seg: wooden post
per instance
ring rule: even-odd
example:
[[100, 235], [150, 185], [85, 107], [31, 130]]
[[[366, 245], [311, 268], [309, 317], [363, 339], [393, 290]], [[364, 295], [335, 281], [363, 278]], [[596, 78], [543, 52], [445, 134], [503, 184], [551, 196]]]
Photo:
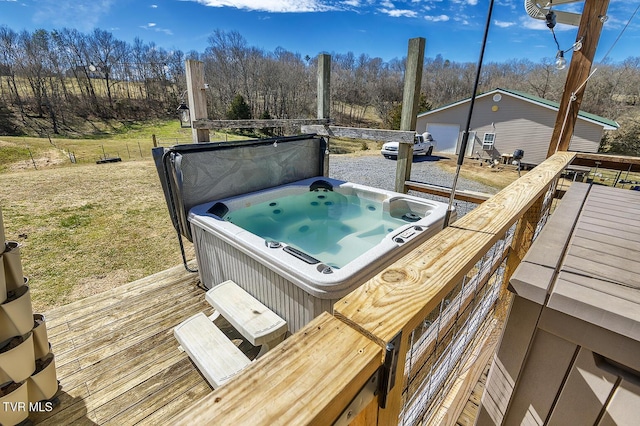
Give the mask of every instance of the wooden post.
[[[318, 59], [317, 86], [317, 119], [330, 119], [330, 84], [331, 62], [331, 55], [327, 54], [319, 54]], [[327, 136], [327, 148], [324, 155], [324, 166], [323, 175], [328, 177], [329, 171], [329, 139]]]
[[194, 143], [205, 142], [209, 142], [209, 129], [197, 129], [193, 128], [193, 120], [208, 119], [204, 78], [204, 66], [203, 62], [194, 60], [188, 60], [185, 62], [186, 68], [186, 77], [190, 117], [192, 124], [192, 135]]
[[330, 119], [330, 82], [331, 60], [331, 55], [327, 54], [319, 54], [318, 59], [317, 86], [317, 119]]
[[153, 147], [157, 147], [158, 146], [157, 143], [156, 135], [154, 134], [152, 134], [152, 137]]
[[565, 85], [548, 151], [547, 157], [552, 156], [555, 152], [568, 150], [581, 104], [586, 84], [591, 68], [603, 25], [600, 16], [606, 16], [609, 0], [585, 0], [584, 6], [576, 40], [582, 39], [582, 48], [578, 51], [573, 53]]
[[[400, 130], [411, 131], [416, 131], [417, 112], [419, 101], [426, 40], [422, 38], [409, 39], [409, 43], [405, 75], [402, 110]], [[398, 150], [395, 189], [396, 192], [406, 193], [405, 181], [410, 178], [413, 153], [413, 144], [400, 142]]]
[[545, 196], [544, 192], [524, 214], [518, 221], [510, 247], [502, 282], [499, 299], [504, 302], [499, 305], [500, 312], [498, 312], [496, 316], [501, 319], [505, 319], [507, 315], [507, 311], [510, 305], [506, 300], [511, 300], [511, 294], [508, 290], [509, 281], [518, 266], [532, 245], [536, 228], [542, 216], [542, 209]]

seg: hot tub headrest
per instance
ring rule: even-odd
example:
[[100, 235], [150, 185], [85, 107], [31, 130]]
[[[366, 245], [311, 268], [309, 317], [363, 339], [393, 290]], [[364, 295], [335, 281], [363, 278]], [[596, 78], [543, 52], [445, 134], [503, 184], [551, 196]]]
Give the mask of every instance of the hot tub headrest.
[[220, 202], [216, 202], [207, 212], [214, 215], [219, 217], [222, 218], [228, 213], [229, 209], [224, 203]]
[[310, 191], [316, 191], [319, 189], [324, 189], [329, 191], [333, 191], [333, 185], [325, 180], [320, 179], [315, 181], [310, 185]]
[[192, 241], [191, 231], [187, 219], [190, 208], [203, 203], [261, 190], [317, 176], [324, 176], [324, 161], [327, 144], [324, 139], [315, 135], [301, 135], [292, 137], [179, 145], [168, 148], [153, 148], [153, 154], [173, 224], [188, 240]]

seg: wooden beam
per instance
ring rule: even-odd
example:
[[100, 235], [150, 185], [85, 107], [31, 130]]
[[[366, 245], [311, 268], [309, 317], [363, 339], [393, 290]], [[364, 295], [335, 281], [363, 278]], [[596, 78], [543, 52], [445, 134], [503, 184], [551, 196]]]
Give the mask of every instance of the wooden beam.
[[322, 136], [342, 138], [350, 138], [389, 142], [387, 141], [408, 142], [413, 143], [415, 132], [391, 130], [346, 127], [315, 125], [304, 125], [300, 128], [302, 133], [314, 133]]
[[[448, 198], [450, 196], [452, 189], [447, 187], [440, 186], [413, 181], [406, 181], [405, 186], [408, 190], [412, 190]], [[455, 195], [455, 199], [472, 203], [481, 204], [493, 195], [479, 192], [463, 190], [456, 190]]]
[[331, 121], [328, 119], [259, 119], [237, 120], [215, 120], [201, 119], [193, 122], [192, 126], [196, 129], [218, 129], [241, 128], [261, 128], [276, 127], [293, 126], [316, 125], [328, 125]]
[[[317, 84], [317, 119], [330, 119], [330, 110], [331, 100], [330, 93], [331, 71], [331, 56], [327, 54], [319, 54], [318, 59]], [[323, 175], [328, 178], [329, 175], [330, 163], [330, 158], [328, 146], [329, 141], [327, 139], [327, 148], [325, 151], [323, 165]], [[301, 129], [302, 134], [306, 132]]]
[[583, 153], [577, 153], [576, 157], [570, 165], [584, 166], [593, 168], [597, 167], [607, 169], [617, 170], [621, 171], [640, 172], [640, 157], [635, 157], [603, 154]]
[[407, 189], [404, 184], [408, 180], [410, 179], [412, 162], [413, 162], [413, 143], [399, 142], [396, 164], [396, 175], [394, 188], [395, 192], [406, 193]]
[[549, 157], [558, 151], [568, 151], [578, 114], [598, 43], [603, 25], [600, 16], [606, 16], [609, 3], [609, 0], [585, 0], [579, 29], [577, 34], [576, 41], [582, 39], [582, 47], [578, 52], [573, 52], [562, 97], [559, 108], [547, 155]]
[[383, 353], [382, 348], [329, 314], [325, 312], [251, 365], [234, 379], [202, 399], [167, 423], [175, 425], [214, 424], [245, 425], [287, 425], [291, 424], [318, 425], [330, 424], [337, 419], [344, 409], [381, 366]]
[[192, 123], [192, 135], [194, 143], [205, 142], [209, 142], [209, 130], [204, 128], [196, 128], [195, 121], [208, 118], [205, 87], [204, 76], [204, 66], [203, 62], [194, 60], [188, 60], [185, 62], [186, 72], [186, 78], [190, 116]]
[[[424, 54], [426, 42], [425, 38], [412, 38], [409, 42], [405, 73], [402, 110], [400, 129], [404, 131], [416, 131], [416, 126], [424, 59]], [[408, 192], [403, 183], [410, 179], [413, 156], [413, 139], [409, 142], [400, 142], [398, 150], [396, 169], [395, 191], [402, 193]]]
[[331, 55], [327, 54], [319, 54], [318, 57], [317, 86], [317, 119], [330, 119], [330, 82], [331, 60]]
[[409, 40], [407, 60], [405, 71], [402, 109], [400, 130], [415, 131], [416, 127], [423, 67], [426, 42], [425, 38], [417, 37]]

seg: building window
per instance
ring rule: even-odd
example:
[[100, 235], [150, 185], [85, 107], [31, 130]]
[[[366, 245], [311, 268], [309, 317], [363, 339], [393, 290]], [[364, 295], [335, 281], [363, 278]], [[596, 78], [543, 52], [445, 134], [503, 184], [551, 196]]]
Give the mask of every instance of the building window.
[[495, 133], [485, 133], [483, 139], [482, 144], [482, 148], [486, 150], [487, 149], [492, 149], [494, 145], [495, 139]]

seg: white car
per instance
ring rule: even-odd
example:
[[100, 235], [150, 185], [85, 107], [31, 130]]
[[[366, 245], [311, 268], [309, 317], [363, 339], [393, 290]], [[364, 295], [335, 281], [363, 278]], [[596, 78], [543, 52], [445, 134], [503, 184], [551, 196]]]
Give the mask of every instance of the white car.
[[[414, 138], [413, 155], [418, 155], [422, 154], [428, 156], [432, 155], [432, 153], [437, 143], [433, 139], [430, 133], [426, 132], [422, 134], [416, 134]], [[399, 142], [388, 142], [383, 145], [381, 152], [382, 155], [387, 158], [397, 158], [399, 145]]]

